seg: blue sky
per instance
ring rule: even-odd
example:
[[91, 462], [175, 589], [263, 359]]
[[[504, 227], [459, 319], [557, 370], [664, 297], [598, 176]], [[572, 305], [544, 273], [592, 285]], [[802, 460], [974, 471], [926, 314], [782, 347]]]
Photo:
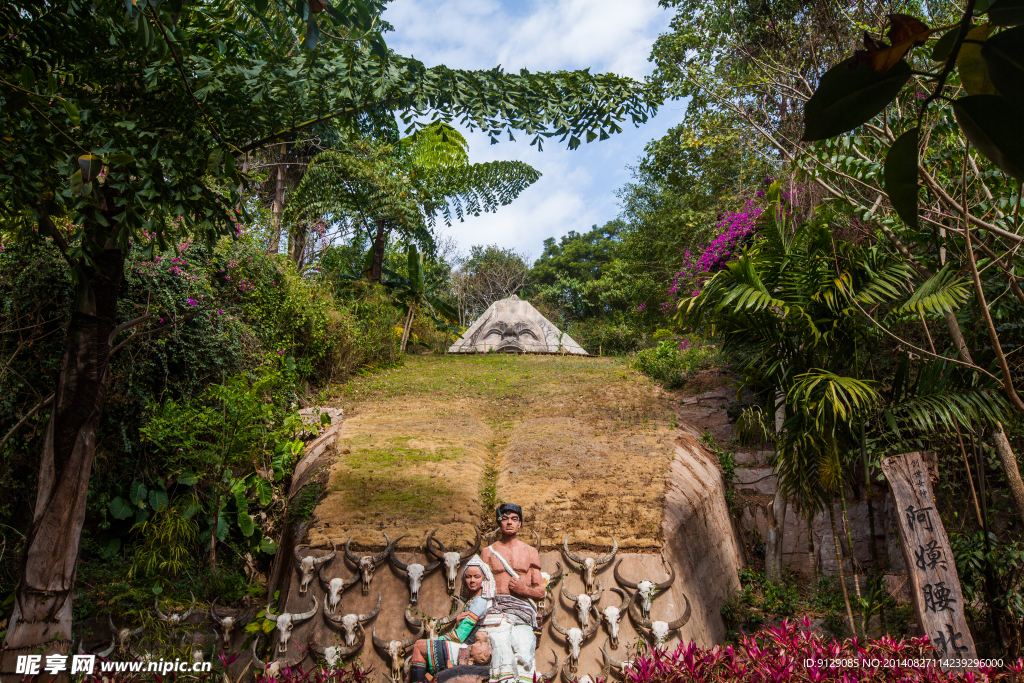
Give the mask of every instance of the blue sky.
[[[416, 57], [430, 67], [441, 63], [453, 68], [482, 69], [500, 65], [507, 70], [567, 70], [591, 67], [592, 72], [612, 72], [640, 79], [653, 70], [647, 59], [654, 39], [667, 29], [672, 14], [658, 7], [656, 0], [562, 0], [502, 2], [497, 0], [394, 0], [384, 16], [396, 29], [385, 38], [398, 53]], [[541, 254], [545, 237], [558, 237], [572, 230], [583, 231], [614, 218], [620, 211], [614, 191], [630, 180], [629, 166], [636, 163], [648, 141], [659, 137], [682, 119], [684, 104], [668, 103], [656, 117], [638, 129], [627, 123], [623, 133], [569, 151], [552, 138], [541, 153], [529, 145], [528, 135], [492, 146], [483, 134], [464, 131], [470, 144], [470, 161], [519, 160], [529, 163], [544, 175], [510, 206], [438, 230], [455, 238], [464, 252], [473, 244], [496, 244], [526, 252], [536, 259]]]

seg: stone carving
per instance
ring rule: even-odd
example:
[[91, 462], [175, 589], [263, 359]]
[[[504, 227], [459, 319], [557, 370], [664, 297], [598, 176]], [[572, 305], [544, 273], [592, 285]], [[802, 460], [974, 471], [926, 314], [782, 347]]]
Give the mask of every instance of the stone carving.
[[645, 580], [637, 583], [630, 582], [618, 573], [621, 561], [614, 566], [613, 574], [616, 581], [622, 586], [636, 590], [641, 599], [640, 609], [642, 614], [645, 619], [649, 619], [652, 602], [656, 595], [666, 590], [671, 586], [675, 579], [675, 569], [669, 564], [669, 578], [663, 582], [657, 583]]
[[601, 590], [596, 576], [597, 568], [606, 564], [612, 561], [617, 553], [618, 548], [617, 541], [613, 536], [613, 548], [610, 553], [594, 558], [584, 558], [572, 552], [569, 548], [569, 538], [573, 534], [569, 533], [564, 540], [563, 547], [566, 557], [577, 565], [582, 574], [586, 592], [592, 594]]
[[469, 328], [460, 339], [448, 349], [449, 353], [499, 352], [520, 353], [564, 353], [578, 355], [588, 355], [584, 349], [568, 335], [562, 332], [535, 309], [530, 303], [513, 296], [494, 302]]

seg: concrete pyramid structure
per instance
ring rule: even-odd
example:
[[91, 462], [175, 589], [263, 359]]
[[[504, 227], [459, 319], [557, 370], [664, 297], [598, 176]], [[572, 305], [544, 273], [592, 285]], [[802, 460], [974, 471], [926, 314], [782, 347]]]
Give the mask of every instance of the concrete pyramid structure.
[[535, 309], [529, 302], [512, 295], [508, 298], [496, 301], [475, 321], [459, 340], [448, 349], [448, 353], [502, 352], [513, 353], [551, 353], [581, 355], [589, 355], [575, 340], [562, 332]]

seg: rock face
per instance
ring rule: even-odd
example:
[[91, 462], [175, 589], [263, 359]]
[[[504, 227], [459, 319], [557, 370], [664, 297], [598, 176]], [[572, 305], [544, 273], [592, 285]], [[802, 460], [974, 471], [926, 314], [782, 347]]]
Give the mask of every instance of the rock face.
[[530, 303], [513, 296], [494, 302], [466, 332], [463, 337], [448, 349], [449, 353], [501, 352], [516, 353], [562, 353], [578, 355], [589, 355], [576, 341], [561, 331], [536, 310]]

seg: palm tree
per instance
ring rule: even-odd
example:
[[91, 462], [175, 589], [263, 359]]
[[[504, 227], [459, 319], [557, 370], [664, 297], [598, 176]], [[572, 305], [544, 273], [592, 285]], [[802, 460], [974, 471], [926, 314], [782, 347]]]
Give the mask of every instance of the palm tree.
[[407, 248], [407, 274], [403, 276], [385, 268], [385, 273], [393, 279], [381, 283], [391, 289], [393, 298], [408, 308], [399, 350], [405, 352], [415, 314], [420, 308], [425, 308], [431, 313], [434, 320], [440, 327], [442, 324], [438, 316], [445, 319], [451, 324], [457, 324], [459, 320], [458, 313], [451, 306], [435, 296], [434, 291], [445, 282], [438, 280], [428, 286], [426, 282], [424, 257], [413, 244]]
[[[699, 294], [679, 301], [679, 316], [691, 324], [707, 324], [731, 354], [742, 385], [768, 397], [767, 414], [772, 416], [777, 393], [785, 398], [785, 417], [775, 437], [779, 489], [808, 519], [841, 503], [844, 526], [848, 529], [844, 483], [853, 483], [860, 467], [866, 483], [872, 481], [869, 451], [878, 459], [929, 436], [948, 435], [959, 429], [973, 430], [979, 424], [995, 425], [1009, 407], [997, 386], [945, 359], [919, 360], [917, 379], [910, 382], [909, 355], [888, 386], [866, 379], [869, 355], [878, 345], [882, 332], [864, 324], [861, 308], [887, 307], [894, 324], [919, 311], [933, 313], [955, 308], [967, 298], [966, 283], [948, 276], [913, 290], [913, 272], [903, 259], [876, 247], [834, 243], [827, 213], [821, 213], [806, 223], [795, 223], [776, 183], [768, 193], [769, 205], [759, 218], [756, 238], [704, 284]], [[833, 520], [833, 530], [841, 580], [844, 570]], [[843, 580], [851, 631], [856, 631]], [[852, 542], [847, 531], [846, 543], [852, 560]], [[873, 527], [873, 509], [868, 498], [869, 516]]]

